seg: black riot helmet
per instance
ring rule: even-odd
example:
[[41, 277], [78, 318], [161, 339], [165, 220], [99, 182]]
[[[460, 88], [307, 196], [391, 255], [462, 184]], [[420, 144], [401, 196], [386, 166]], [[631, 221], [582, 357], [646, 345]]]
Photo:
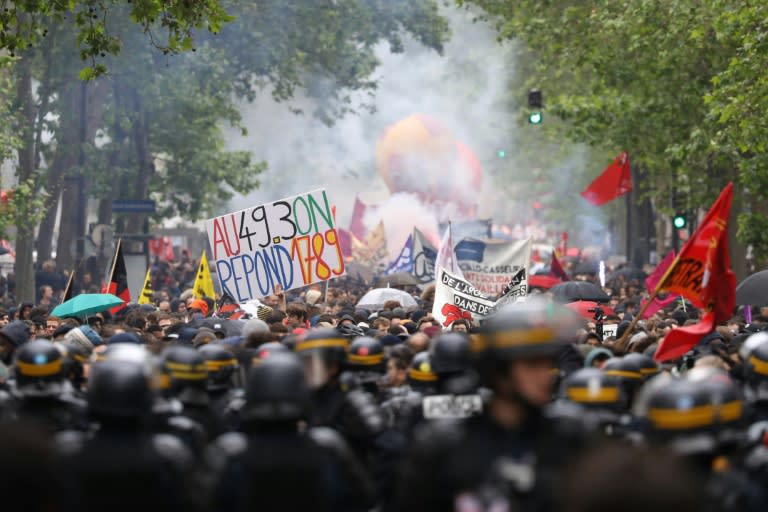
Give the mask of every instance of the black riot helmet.
[[472, 347], [474, 352], [497, 362], [529, 357], [556, 355], [565, 344], [574, 340], [580, 322], [574, 312], [557, 304], [533, 298], [524, 302], [516, 302], [502, 307], [497, 311], [484, 323], [481, 334], [473, 339]]
[[17, 350], [15, 359], [16, 389], [19, 396], [26, 397], [49, 397], [59, 395], [64, 389], [64, 375], [62, 369], [62, 357], [61, 353], [54, 344], [47, 340], [37, 339], [24, 344]]
[[341, 332], [335, 329], [319, 329], [321, 330], [310, 331], [304, 339], [296, 344], [294, 348], [295, 352], [301, 356], [314, 355], [320, 355], [324, 361], [334, 361], [340, 363], [344, 363], [350, 342]]
[[642, 367], [640, 361], [630, 358], [631, 359], [614, 357], [607, 360], [603, 365], [601, 369], [607, 375], [614, 378], [620, 385], [624, 391], [626, 402], [625, 407], [630, 408], [635, 395], [637, 391], [643, 383]]
[[310, 391], [305, 379], [303, 366], [300, 359], [296, 355], [289, 352], [280, 353], [276, 352], [251, 369], [246, 389], [246, 403], [242, 411], [242, 417], [245, 422], [274, 422], [297, 421], [305, 417], [309, 409], [310, 399]]
[[658, 374], [661, 370], [658, 364], [648, 355], [633, 352], [624, 355], [623, 359], [626, 361], [635, 362], [639, 365], [641, 374], [643, 381], [646, 381]]
[[295, 344], [294, 350], [301, 358], [304, 365], [307, 381], [313, 389], [318, 389], [334, 381], [340, 374], [346, 362], [347, 351], [350, 343], [349, 339], [345, 337], [336, 329], [321, 329], [323, 330], [310, 331], [304, 339]]
[[437, 384], [438, 376], [432, 371], [428, 352], [420, 352], [414, 356], [407, 373], [407, 381], [410, 387], [414, 390], [424, 394], [429, 394], [434, 393]]
[[431, 345], [430, 352], [430, 362], [432, 371], [440, 376], [463, 372], [469, 369], [471, 365], [470, 338], [466, 335], [458, 332], [449, 332], [441, 335], [435, 339]]
[[750, 403], [768, 402], [768, 343], [762, 343], [750, 351], [743, 363], [744, 391], [745, 397]]
[[264, 360], [276, 353], [289, 353], [291, 350], [282, 343], [274, 341], [276, 342], [268, 342], [261, 345], [258, 348], [254, 349], [255, 354], [253, 357], [251, 362], [252, 368], [259, 365]]
[[347, 356], [347, 369], [357, 372], [365, 372], [375, 374], [383, 374], [386, 369], [386, 365], [384, 351], [380, 341], [374, 338], [364, 336], [356, 338], [351, 344]]
[[635, 415], [642, 419], [643, 431], [649, 441], [669, 446], [678, 453], [683, 455], [714, 456], [720, 450], [722, 426], [730, 425], [742, 417], [742, 403], [735, 394], [713, 392], [712, 386], [702, 384], [702, 382], [685, 378], [679, 380], [663, 374], [651, 380], [639, 395], [634, 408]]
[[571, 402], [576, 403], [588, 409], [605, 410], [620, 412], [626, 402], [624, 395], [624, 391], [616, 379], [607, 375], [597, 368], [583, 368], [574, 372], [567, 377], [560, 388], [560, 397]]
[[100, 421], [117, 420], [139, 420], [150, 412], [152, 400], [149, 377], [144, 366], [136, 363], [116, 360], [106, 360], [94, 364], [90, 373], [87, 393], [88, 411], [93, 418]]
[[207, 389], [213, 391], [229, 389], [233, 386], [233, 377], [238, 367], [238, 363], [233, 353], [228, 350], [223, 346], [215, 343], [202, 345], [197, 351], [202, 354], [208, 374]]
[[745, 427], [744, 422], [744, 410], [740, 390], [727, 371], [716, 368], [710, 367], [700, 367], [689, 370], [685, 375], [685, 379], [701, 386], [709, 393], [710, 402], [716, 407], [720, 408], [717, 431], [718, 441], [721, 447], [734, 447], [742, 441]]
[[441, 392], [446, 392], [450, 394], [461, 394], [476, 390], [479, 383], [479, 377], [472, 365], [471, 340], [466, 334], [459, 332], [450, 332], [441, 335], [432, 342], [429, 352], [429, 360], [432, 371], [437, 375]]
[[175, 345], [167, 348], [162, 355], [162, 373], [167, 379], [167, 391], [169, 395], [173, 396], [186, 405], [208, 405], [207, 383], [208, 375], [207, 368], [202, 354], [193, 348], [179, 345]]

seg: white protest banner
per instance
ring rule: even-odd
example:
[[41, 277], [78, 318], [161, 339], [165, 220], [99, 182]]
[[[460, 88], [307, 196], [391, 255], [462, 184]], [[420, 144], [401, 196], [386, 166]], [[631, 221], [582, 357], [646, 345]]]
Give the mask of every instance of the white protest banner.
[[[531, 246], [531, 238], [515, 242], [506, 242], [486, 241], [474, 239], [465, 239], [457, 244], [455, 251], [457, 260], [466, 280], [473, 284], [475, 288], [488, 295], [497, 296], [503, 293], [504, 287], [508, 285], [515, 279], [523, 279], [516, 284], [527, 290], [527, 272], [530, 260]], [[526, 270], [522, 274], [518, 273], [522, 269]]]
[[344, 259], [330, 203], [325, 190], [317, 190], [227, 214], [206, 221], [206, 230], [222, 289], [238, 303], [270, 295], [278, 284], [285, 291], [343, 275], [345, 271]]
[[525, 300], [527, 291], [524, 283], [525, 269], [520, 269], [514, 279], [508, 283], [508, 291], [496, 300], [477, 289], [472, 284], [440, 267], [438, 269], [439, 277], [435, 284], [435, 301], [432, 307], [432, 315], [445, 329], [458, 319], [465, 319], [475, 324], [493, 314], [497, 309], [513, 302]]
[[455, 321], [459, 319], [466, 319], [473, 323], [489, 315], [494, 309], [495, 301], [475, 288], [468, 282], [452, 274], [441, 266], [438, 270], [439, 274], [436, 282], [435, 295], [433, 306], [433, 316], [440, 322], [442, 326], [447, 328]]

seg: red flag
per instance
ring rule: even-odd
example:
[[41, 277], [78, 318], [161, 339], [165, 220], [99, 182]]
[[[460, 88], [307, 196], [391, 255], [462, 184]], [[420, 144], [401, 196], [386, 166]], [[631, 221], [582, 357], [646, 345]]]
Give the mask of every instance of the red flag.
[[729, 183], [723, 190], [697, 230], [683, 247], [680, 253], [658, 286], [658, 290], [665, 290], [681, 294], [695, 305], [706, 310], [699, 323], [688, 327], [675, 329], [666, 336], [655, 354], [655, 359], [662, 361], [674, 359], [684, 354], [699, 342], [702, 336], [712, 331], [716, 325], [729, 319], [735, 306], [735, 276], [731, 269], [727, 229], [733, 193], [733, 184]]
[[354, 236], [351, 232], [345, 229], [341, 228], [337, 228], [337, 233], [339, 240], [339, 246], [341, 247], [342, 253], [346, 259], [351, 257], [352, 253], [352, 240]]
[[355, 199], [349, 231], [359, 240], [364, 240], [367, 234], [367, 230], [364, 223], [364, 219], [367, 207], [357, 196]]
[[627, 152], [623, 152], [596, 178], [590, 184], [581, 194], [588, 202], [596, 206], [601, 206], [632, 190], [632, 181], [630, 163]]
[[[107, 292], [117, 296], [127, 303], [131, 301], [130, 291], [128, 287], [127, 276], [127, 270], [122, 249], [121, 239], [118, 239], [114, 260], [107, 288]], [[113, 315], [127, 306], [122, 304], [111, 309], [110, 311]]]
[[555, 253], [556, 252], [552, 252], [551, 260], [550, 269], [549, 275], [560, 279], [563, 281], [569, 281], [570, 279], [568, 275], [564, 270], [559, 261]]

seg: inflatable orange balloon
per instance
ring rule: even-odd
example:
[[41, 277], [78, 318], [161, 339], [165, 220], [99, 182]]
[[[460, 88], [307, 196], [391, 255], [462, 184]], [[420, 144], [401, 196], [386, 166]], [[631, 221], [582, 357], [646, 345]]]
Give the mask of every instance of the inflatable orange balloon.
[[455, 139], [439, 121], [426, 115], [416, 114], [404, 119], [387, 128], [379, 138], [376, 149], [377, 170], [392, 194], [402, 192], [414, 194], [426, 203], [435, 204], [451, 204], [457, 207], [459, 213], [465, 217], [473, 216], [482, 182], [482, 171], [479, 161], [469, 148]]

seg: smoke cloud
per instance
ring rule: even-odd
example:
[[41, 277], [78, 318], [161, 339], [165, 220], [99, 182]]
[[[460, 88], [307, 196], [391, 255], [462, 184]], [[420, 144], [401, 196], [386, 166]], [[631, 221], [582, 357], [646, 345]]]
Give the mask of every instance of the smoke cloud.
[[[349, 225], [354, 200], [357, 195], [367, 204], [377, 206], [366, 215], [364, 222], [370, 229], [383, 219], [391, 257], [397, 254], [414, 225], [434, 239], [438, 239], [437, 226], [440, 221], [459, 218], [467, 213], [457, 206], [466, 203], [475, 204], [478, 218], [494, 217], [498, 221], [515, 224], [516, 219], [510, 218], [510, 199], [500, 192], [493, 178], [498, 161], [496, 153], [501, 148], [514, 153], [519, 112], [510, 110], [509, 82], [515, 70], [512, 44], [498, 42], [495, 31], [488, 24], [472, 22], [472, 13], [447, 6], [443, 12], [450, 19], [452, 34], [442, 56], [412, 41], [407, 42], [403, 54], [392, 54], [385, 43], [376, 49], [381, 64], [374, 77], [378, 82], [373, 111], [362, 109], [355, 115], [347, 115], [329, 127], [310, 114], [317, 106], [312, 98], [300, 95], [288, 104], [275, 103], [268, 91], [263, 91], [253, 103], [243, 103], [241, 110], [249, 134], [245, 137], [233, 131], [228, 139], [230, 149], [251, 150], [255, 159], [268, 161], [269, 168], [262, 177], [262, 187], [247, 196], [236, 196], [228, 206], [229, 210], [239, 209], [317, 188], [326, 188], [337, 207], [337, 221], [342, 228]], [[376, 143], [389, 127], [416, 113], [435, 120], [475, 155], [483, 169], [482, 187], [479, 193], [464, 167], [458, 170], [449, 163], [408, 162], [409, 166], [417, 169], [417, 179], [405, 176], [412, 193], [391, 193], [376, 167]], [[438, 204], [427, 203], [421, 194], [433, 189], [441, 179], [452, 186], [439, 190], [443, 200]], [[371, 100], [366, 94], [355, 97], [360, 103]], [[514, 171], [524, 178], [528, 169]], [[296, 115], [291, 111], [299, 108], [306, 114]], [[515, 177], [505, 171], [505, 181]], [[562, 186], [574, 186], [565, 179]]]

